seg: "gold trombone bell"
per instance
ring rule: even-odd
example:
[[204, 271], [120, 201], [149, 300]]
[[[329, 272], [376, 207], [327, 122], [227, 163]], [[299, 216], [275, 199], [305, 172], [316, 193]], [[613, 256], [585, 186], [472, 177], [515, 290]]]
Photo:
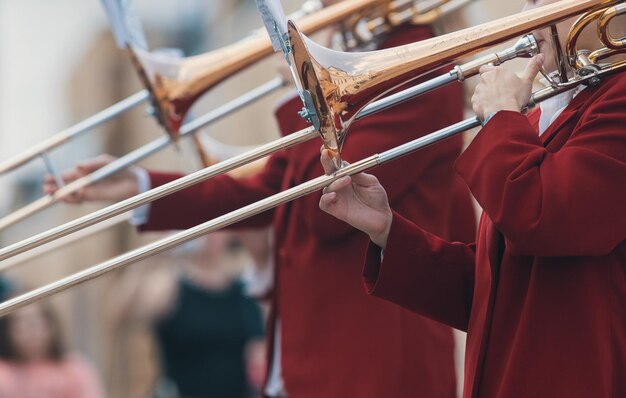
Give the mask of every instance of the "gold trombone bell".
[[[145, 86], [152, 94], [157, 119], [172, 137], [176, 138], [185, 116], [196, 100], [217, 84], [230, 77], [236, 72], [272, 54], [273, 50], [270, 42], [266, 35], [257, 34], [247, 39], [213, 52], [180, 60], [163, 60], [142, 49], [128, 47], [133, 64]], [[433, 0], [427, 8], [417, 7], [421, 1], [411, 0], [344, 0], [331, 6], [318, 10], [314, 14], [304, 16], [298, 24], [302, 32], [310, 34], [328, 26], [345, 21], [350, 21], [351, 37], [358, 39], [351, 45], [361, 45], [405, 23], [431, 23], [448, 11], [443, 8], [451, 3], [454, 10], [473, 0]], [[358, 33], [358, 25], [365, 20], [367, 38]]]
[[337, 166], [341, 165], [340, 152], [347, 130], [357, 114], [365, 105], [397, 87], [413, 80], [433, 69], [447, 64], [458, 58], [460, 53], [465, 56], [471, 55], [499, 42], [515, 37], [541, 26], [545, 26], [592, 9], [608, 2], [600, 0], [565, 0], [560, 2], [539, 8], [510, 18], [510, 23], [504, 24], [500, 20], [483, 24], [480, 29], [470, 28], [421, 42], [390, 49], [363, 53], [340, 53], [321, 46], [308, 39], [293, 22], [289, 21], [289, 37], [293, 51], [294, 68], [304, 92], [305, 108], [304, 116], [316, 123], [325, 145], [331, 153]]

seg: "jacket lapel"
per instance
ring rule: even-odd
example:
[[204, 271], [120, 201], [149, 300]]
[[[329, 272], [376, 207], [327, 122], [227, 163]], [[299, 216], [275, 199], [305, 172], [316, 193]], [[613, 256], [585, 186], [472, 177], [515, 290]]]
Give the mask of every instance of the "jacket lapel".
[[585, 104], [596, 90], [596, 87], [588, 87], [577, 95], [566, 108], [548, 128], [540, 138], [545, 147], [555, 136], [573, 117], [577, 115], [582, 105]]
[[477, 398], [481, 380], [491, 324], [491, 315], [494, 305], [500, 261], [501, 235], [484, 211], [481, 216], [479, 232], [477, 239], [477, 254], [475, 276], [475, 288], [469, 327], [473, 331], [468, 337], [466, 359], [466, 364], [470, 370], [465, 381], [466, 396]]
[[482, 226], [485, 232], [485, 246], [487, 250], [487, 255], [489, 262], [492, 277], [497, 271], [499, 267], [499, 255], [501, 240], [501, 233], [497, 229], [487, 214], [483, 212], [483, 218], [484, 218]]
[[559, 116], [548, 128], [541, 136], [541, 142], [546, 146], [554, 137], [559, 130], [576, 114], [576, 110], [570, 109], [569, 105]]
[[535, 131], [539, 131], [539, 125], [541, 114], [542, 112], [540, 107], [537, 107], [531, 111], [527, 116], [527, 118], [530, 124], [534, 129]]

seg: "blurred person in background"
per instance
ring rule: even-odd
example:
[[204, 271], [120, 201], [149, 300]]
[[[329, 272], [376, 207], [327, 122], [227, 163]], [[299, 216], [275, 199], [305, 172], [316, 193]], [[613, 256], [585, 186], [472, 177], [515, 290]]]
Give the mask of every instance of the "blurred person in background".
[[[418, 396], [433, 398], [452, 398], [456, 396], [453, 334], [449, 327], [415, 316], [408, 311], [363, 295], [361, 284], [356, 277], [362, 270], [362, 253], [368, 245], [367, 236], [318, 210], [319, 193], [315, 193], [237, 224], [234, 228], [255, 228], [273, 226], [275, 274], [273, 280], [268, 376], [263, 393], [269, 397], [316, 398], [411, 398]], [[159, 200], [136, 211], [134, 219], [141, 231], [185, 229], [322, 175], [324, 171], [319, 163], [319, 141], [310, 141], [271, 156], [261, 171], [249, 177], [218, 176]], [[469, 192], [453, 171], [452, 163], [461, 152], [464, 141], [459, 137], [376, 169], [375, 174], [392, 187], [392, 202], [407, 213], [411, 220], [452, 240], [470, 242], [474, 240], [475, 219]], [[394, 147], [461, 120], [463, 115], [463, 98], [461, 86], [454, 84], [424, 95], [354, 124], [344, 146], [343, 157], [350, 162]], [[121, 200], [179, 178], [181, 174], [154, 172], [134, 168], [90, 187], [69, 201], [94, 200]], [[405, 24], [377, 41], [376, 48], [389, 48], [434, 37], [431, 26]], [[294, 95], [279, 104], [276, 114], [281, 133], [285, 135], [308, 126], [296, 113], [303, 107], [298, 97]], [[63, 176], [69, 182], [104, 165], [111, 160], [101, 157], [83, 163]], [[57, 187], [51, 178], [45, 178], [44, 191], [52, 194]]]
[[[143, 274], [140, 278], [127, 278], [115, 305], [124, 311], [120, 314], [123, 324], [132, 323], [147, 326], [153, 331], [160, 354], [162, 371], [154, 393], [154, 398], [203, 397], [228, 398], [249, 398], [258, 396], [265, 372], [263, 320], [259, 306], [254, 300], [244, 295], [242, 282], [238, 279], [242, 266], [236, 262], [241, 259], [233, 255], [234, 234], [225, 232], [218, 232], [190, 243], [177, 250], [176, 267], [161, 267]], [[267, 240], [267, 233], [262, 231], [256, 237], [259, 241]]]
[[99, 376], [91, 364], [79, 354], [68, 351], [65, 347], [58, 317], [50, 305], [44, 302], [25, 307], [0, 319], [0, 398], [103, 398], [104, 394]]
[[9, 296], [11, 292], [12, 288], [12, 284], [11, 284], [10, 280], [3, 276], [0, 276], [0, 300], [6, 300]]

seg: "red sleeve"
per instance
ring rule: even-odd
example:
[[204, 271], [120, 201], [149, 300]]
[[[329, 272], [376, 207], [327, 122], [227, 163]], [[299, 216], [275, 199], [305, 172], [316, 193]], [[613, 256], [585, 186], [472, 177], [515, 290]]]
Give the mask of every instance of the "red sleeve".
[[368, 293], [395, 303], [419, 314], [461, 330], [467, 330], [472, 301], [474, 281], [474, 262], [475, 246], [461, 243], [449, 243], [423, 230], [414, 224], [395, 213], [382, 263], [380, 248], [371, 243], [367, 251], [363, 276]]
[[626, 236], [626, 91], [623, 83], [603, 88], [608, 90], [584, 112], [566, 143], [556, 153], [547, 150], [524, 116], [513, 112], [499, 112], [481, 131], [456, 164], [457, 170], [466, 181], [479, 203], [507, 239], [507, 244], [514, 253], [533, 256], [600, 256], [611, 252]]
[[[453, 84], [422, 96], [386, 111], [355, 123], [349, 131], [342, 152], [342, 158], [351, 163], [398, 146], [461, 120], [462, 116], [462, 94], [460, 85]], [[432, 168], [446, 162], [451, 166], [462, 150], [462, 140], [460, 136], [399, 159], [370, 171], [377, 176], [386, 189], [392, 207], [408, 191]], [[317, 235], [326, 239], [338, 239], [354, 230], [349, 225], [325, 213], [316, 211], [322, 193], [317, 192], [304, 198], [305, 206], [312, 210], [305, 214], [304, 223]], [[312, 179], [324, 173], [316, 153], [315, 160], [305, 168], [305, 179]]]
[[[284, 150], [269, 157], [267, 162], [262, 171], [252, 177], [242, 178], [236, 178], [226, 175], [218, 176], [153, 202], [150, 207], [148, 222], [140, 227], [141, 231], [158, 230], [187, 229], [274, 194], [279, 191], [286, 163], [286, 158]], [[271, 224], [273, 211], [267, 211], [254, 217], [236, 224], [236, 228], [242, 227], [251, 228], [262, 227]], [[182, 176], [178, 174], [150, 172], [152, 187], [163, 185]]]

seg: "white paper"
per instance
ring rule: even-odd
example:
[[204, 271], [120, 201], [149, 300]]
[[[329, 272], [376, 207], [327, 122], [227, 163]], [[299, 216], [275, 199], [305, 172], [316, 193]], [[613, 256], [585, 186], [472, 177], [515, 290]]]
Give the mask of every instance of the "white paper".
[[280, 0], [256, 0], [257, 7], [261, 15], [263, 22], [272, 42], [274, 51], [282, 51], [281, 39], [287, 34], [287, 20]]
[[100, 0], [105, 10], [118, 47], [123, 48], [129, 45], [147, 50], [147, 43], [140, 19], [136, 11], [132, 0]]

